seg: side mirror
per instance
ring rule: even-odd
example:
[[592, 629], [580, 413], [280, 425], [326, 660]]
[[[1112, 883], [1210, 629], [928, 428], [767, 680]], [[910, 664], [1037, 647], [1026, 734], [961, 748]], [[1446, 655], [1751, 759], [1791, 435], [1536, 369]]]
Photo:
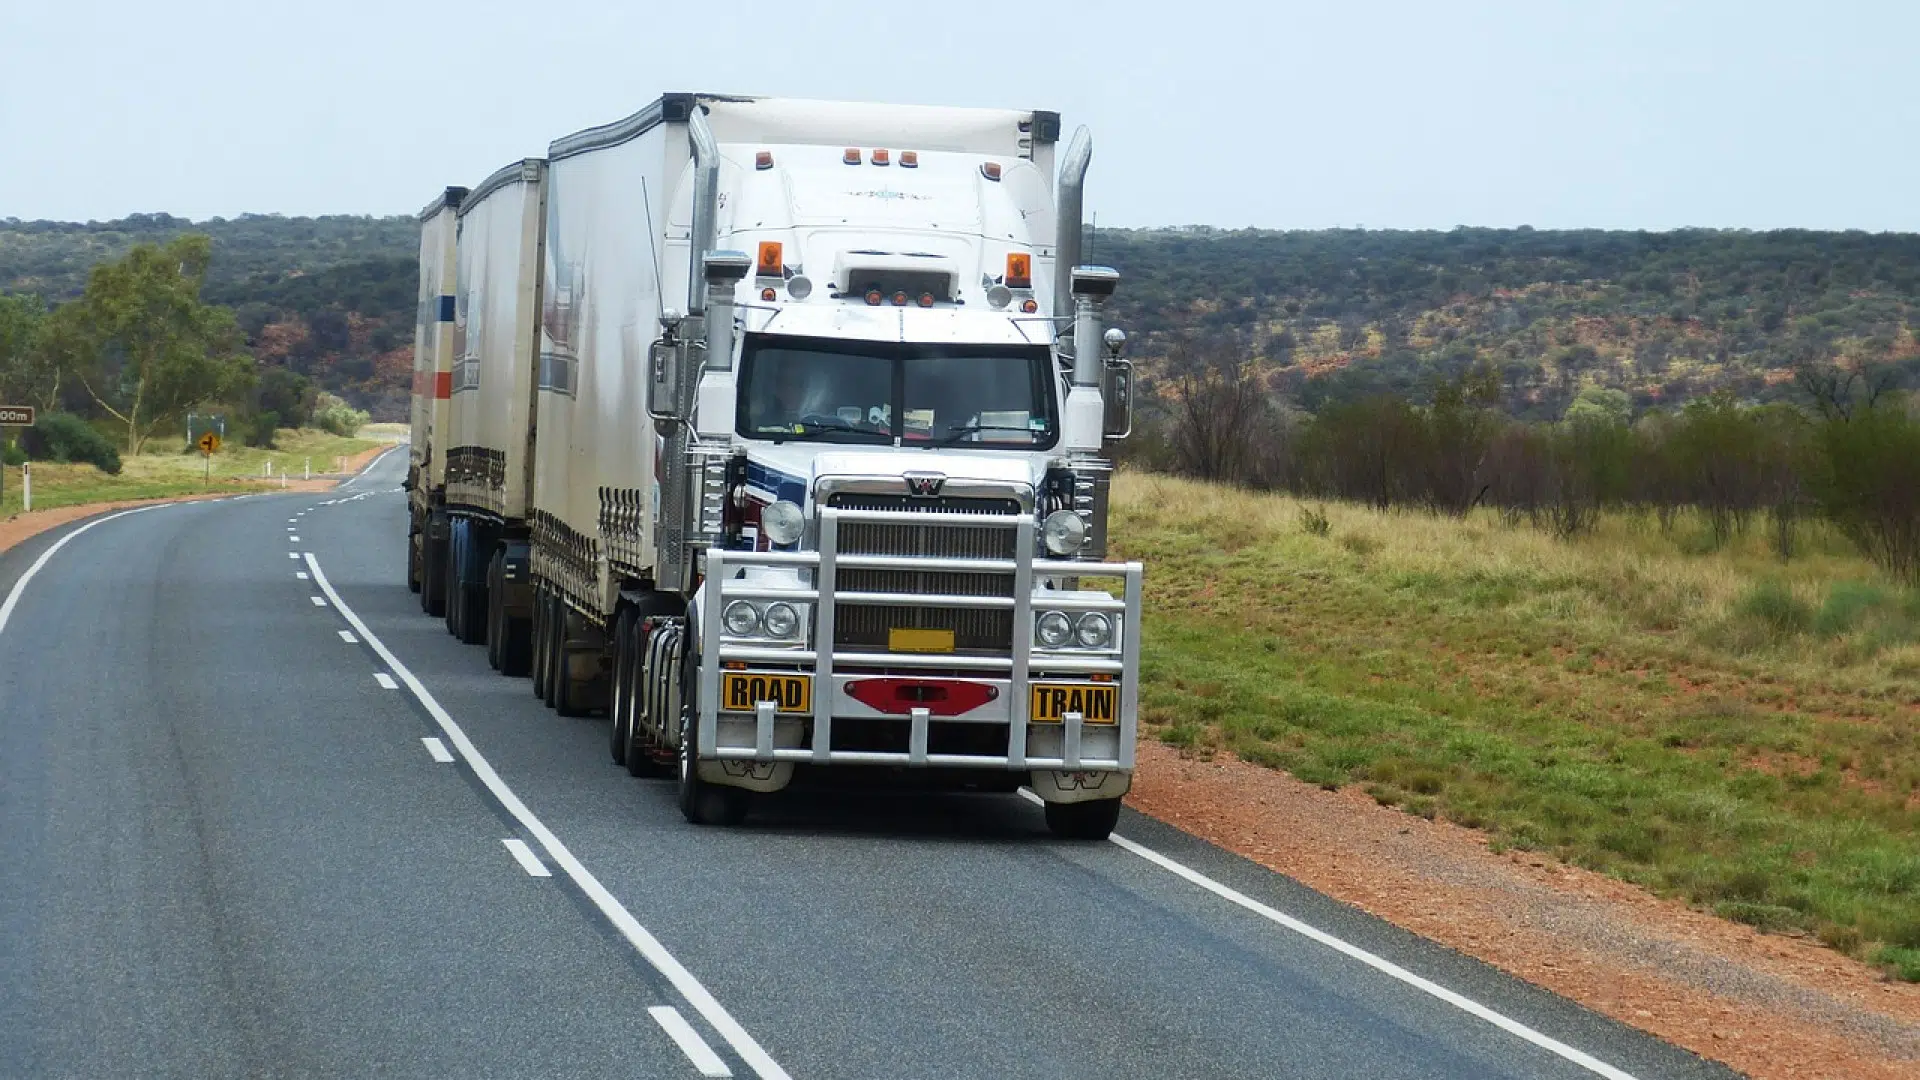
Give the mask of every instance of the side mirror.
[[1101, 372], [1101, 394], [1103, 406], [1103, 437], [1123, 439], [1130, 435], [1132, 424], [1132, 366], [1130, 361], [1114, 358], [1106, 361]]
[[678, 391], [680, 384], [681, 347], [677, 342], [663, 338], [654, 342], [649, 349], [649, 379], [647, 391], [647, 410], [650, 418], [659, 423], [672, 423], [679, 419]]

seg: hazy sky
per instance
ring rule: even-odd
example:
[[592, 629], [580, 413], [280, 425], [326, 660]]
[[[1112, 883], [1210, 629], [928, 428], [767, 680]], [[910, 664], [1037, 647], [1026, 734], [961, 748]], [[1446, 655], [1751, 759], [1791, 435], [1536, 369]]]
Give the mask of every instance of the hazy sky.
[[1853, 0], [1527, 0], [1337, 0], [1331, 3], [1095, 2], [622, 3], [617, 0], [305, 0], [0, 0], [0, 218], [106, 219], [141, 210], [202, 218], [246, 212], [411, 214], [447, 183], [471, 185], [508, 160], [541, 153], [552, 138], [633, 112], [665, 90], [1054, 109], [1095, 135], [1088, 203], [1103, 225], [1450, 228], [1454, 225], [1664, 228], [1689, 225], [1920, 230], [1920, 3]]

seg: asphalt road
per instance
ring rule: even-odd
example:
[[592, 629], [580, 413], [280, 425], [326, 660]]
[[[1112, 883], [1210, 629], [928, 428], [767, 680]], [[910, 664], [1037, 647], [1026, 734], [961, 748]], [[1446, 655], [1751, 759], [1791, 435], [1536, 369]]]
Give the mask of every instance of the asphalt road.
[[1732, 1073], [1337, 903], [1130, 811], [1114, 844], [1053, 841], [1036, 806], [1019, 797], [793, 793], [769, 802], [740, 830], [699, 829], [680, 819], [668, 780], [634, 780], [607, 760], [605, 720], [562, 720], [423, 615], [403, 582], [403, 455], [392, 454], [342, 491], [167, 506], [66, 527], [0, 557], [0, 735], [0, 1077], [430, 1077], [788, 1075], [797, 1078], [1447, 1078], [1726, 1078]]

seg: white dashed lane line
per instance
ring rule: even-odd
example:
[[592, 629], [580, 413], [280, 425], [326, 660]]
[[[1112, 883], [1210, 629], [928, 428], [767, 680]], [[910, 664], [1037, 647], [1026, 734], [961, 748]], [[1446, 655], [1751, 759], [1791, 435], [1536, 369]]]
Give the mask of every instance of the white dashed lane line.
[[528, 875], [535, 877], [550, 877], [551, 873], [548, 869], [522, 840], [515, 838], [506, 838], [502, 842]]
[[394, 690], [398, 689], [398, 685], [392, 676], [384, 672], [377, 672], [373, 675], [375, 680], [383, 689]]
[[433, 737], [426, 737], [421, 740], [428, 752], [435, 762], [442, 763], [451, 763], [456, 759], [440, 739]]
[[357, 644], [358, 640], [350, 630], [338, 630], [339, 637], [345, 642], [349, 644]]

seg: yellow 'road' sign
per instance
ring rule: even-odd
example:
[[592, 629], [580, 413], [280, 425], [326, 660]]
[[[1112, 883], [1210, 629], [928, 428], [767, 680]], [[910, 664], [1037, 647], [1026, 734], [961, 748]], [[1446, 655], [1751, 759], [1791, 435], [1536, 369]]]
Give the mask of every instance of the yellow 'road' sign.
[[197, 442], [198, 448], [205, 454], [210, 455], [219, 450], [221, 443], [219, 435], [210, 431], [203, 434]]

